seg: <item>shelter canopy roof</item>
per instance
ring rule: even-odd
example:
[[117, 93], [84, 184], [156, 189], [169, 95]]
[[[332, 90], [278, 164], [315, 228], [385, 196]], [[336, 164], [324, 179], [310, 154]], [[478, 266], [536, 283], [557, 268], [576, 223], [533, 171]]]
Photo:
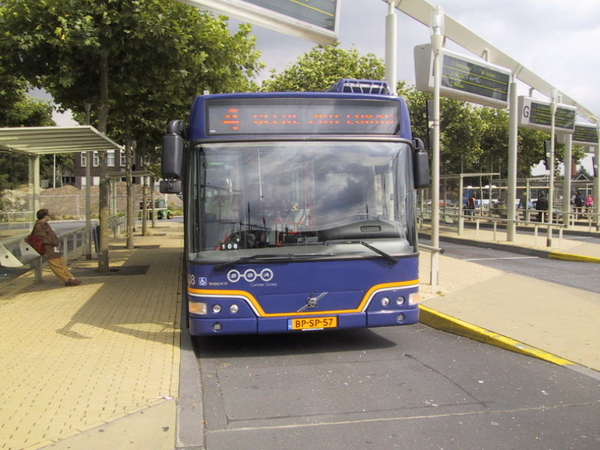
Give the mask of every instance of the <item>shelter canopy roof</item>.
[[91, 126], [77, 126], [73, 127], [34, 127], [0, 128], [0, 151], [5, 151], [30, 155], [34, 154], [38, 155], [60, 153], [67, 153], [93, 151], [121, 150], [122, 147]]

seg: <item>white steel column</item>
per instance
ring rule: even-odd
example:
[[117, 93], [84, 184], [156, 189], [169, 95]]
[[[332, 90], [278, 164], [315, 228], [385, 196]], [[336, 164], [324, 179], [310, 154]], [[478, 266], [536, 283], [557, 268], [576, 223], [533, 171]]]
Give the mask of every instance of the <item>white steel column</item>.
[[[433, 111], [432, 126], [433, 130], [432, 155], [432, 169], [431, 171], [432, 179], [431, 189], [432, 197], [431, 240], [431, 245], [435, 248], [439, 248], [439, 229], [440, 165], [440, 97], [442, 60], [441, 50], [443, 46], [444, 34], [444, 13], [442, 7], [434, 7], [431, 12], [430, 27], [433, 56], [434, 75]], [[431, 267], [431, 284], [432, 292], [434, 292], [437, 286], [439, 277], [439, 254], [435, 251], [432, 256]]]
[[563, 200], [562, 209], [563, 225], [568, 228], [570, 223], [570, 202], [572, 161], [572, 134], [565, 134], [565, 136], [564, 176], [563, 185]]
[[550, 107], [551, 113], [551, 138], [549, 162], [549, 171], [550, 169], [549, 180], [548, 207], [547, 216], [548, 223], [547, 240], [547, 247], [552, 247], [552, 229], [554, 200], [554, 172], [555, 150], [555, 119], [557, 107], [557, 91], [554, 87], [552, 90]]
[[507, 199], [507, 241], [514, 242], [516, 230], [516, 200], [517, 194], [516, 190], [517, 178], [518, 139], [518, 117], [520, 112], [518, 108], [517, 84], [513, 74], [511, 78], [509, 101], [509, 126], [508, 149], [508, 176]]
[[32, 192], [32, 196], [30, 202], [30, 208], [33, 212], [33, 223], [36, 219], [35, 214], [40, 208], [40, 156], [36, 154], [29, 157], [29, 181], [31, 185]]
[[396, 1], [389, 1], [388, 15], [386, 17], [386, 37], [385, 60], [385, 80], [388, 84], [391, 90], [391, 95], [397, 95], [397, 74], [396, 70], [397, 66], [397, 17], [395, 5]]
[[597, 124], [597, 132], [599, 140], [595, 147], [594, 158], [594, 167], [596, 174], [594, 178], [594, 206], [593, 210], [596, 215], [596, 231], [600, 230], [600, 215], [598, 215], [600, 210], [600, 174], [598, 170], [598, 166], [600, 165], [600, 124]]

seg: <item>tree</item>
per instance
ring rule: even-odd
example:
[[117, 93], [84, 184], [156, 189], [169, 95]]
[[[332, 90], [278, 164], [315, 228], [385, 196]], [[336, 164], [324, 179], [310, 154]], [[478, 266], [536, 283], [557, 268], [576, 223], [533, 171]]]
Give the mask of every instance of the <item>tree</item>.
[[[157, 117], [169, 110], [166, 105], [189, 103], [194, 92], [217, 87], [219, 92], [239, 86], [246, 87], [250, 85], [246, 77], [255, 73], [260, 67], [253, 39], [246, 39], [249, 28], [244, 28], [233, 37], [222, 31], [227, 28], [222, 22], [192, 7], [168, 0], [6, 0], [0, 8], [1, 45], [4, 53], [10, 55], [13, 69], [27, 78], [33, 85], [45, 88], [62, 107], [83, 115], [85, 102], [92, 105], [94, 121], [98, 130], [104, 133], [123, 136], [132, 130], [143, 130], [139, 143], [152, 139], [148, 129], [156, 129]], [[101, 232], [98, 258], [100, 271], [108, 271], [108, 190], [106, 154], [101, 151], [100, 222]], [[115, 111], [116, 120], [109, 131], [109, 108]], [[115, 128], [130, 124], [130, 131]]]
[[[440, 147], [440, 171], [445, 174], [457, 174], [463, 172], [479, 172], [481, 168], [479, 162], [483, 154], [481, 142], [484, 126], [484, 120], [478, 115], [478, 110], [468, 103], [451, 99], [441, 98]], [[403, 87], [397, 91], [406, 98], [410, 111], [413, 128], [413, 136], [423, 139], [431, 149], [429, 130], [427, 104], [432, 98], [431, 94], [418, 91], [413, 87]]]
[[[0, 127], [45, 126], [54, 125], [52, 118], [52, 108], [49, 102], [33, 99], [27, 95], [28, 85], [26, 81], [7, 72], [2, 58], [0, 58]], [[0, 211], [6, 209], [2, 200], [5, 189], [13, 189], [20, 184], [27, 183], [29, 168], [27, 158], [21, 155], [4, 152], [0, 152], [0, 197]]]
[[546, 159], [544, 141], [550, 138], [547, 132], [526, 128], [520, 128], [518, 135], [518, 176], [523, 177], [529, 177], [531, 174], [531, 167]]
[[273, 72], [270, 79], [263, 81], [260, 90], [265, 92], [290, 91], [319, 92], [325, 91], [342, 78], [380, 80], [384, 78], [385, 68], [383, 61], [373, 54], [363, 56], [354, 48], [348, 50], [342, 49], [337, 43], [329, 46], [317, 46], [299, 57], [295, 63], [289, 66], [281, 73]]

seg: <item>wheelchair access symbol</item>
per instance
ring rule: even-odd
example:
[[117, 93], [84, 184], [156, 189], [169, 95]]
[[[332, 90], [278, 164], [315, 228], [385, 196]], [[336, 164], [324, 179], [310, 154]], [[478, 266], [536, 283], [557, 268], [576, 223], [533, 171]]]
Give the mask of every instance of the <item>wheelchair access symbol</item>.
[[229, 271], [227, 274], [228, 281], [232, 283], [236, 283], [242, 279], [250, 283], [256, 281], [258, 278], [264, 282], [268, 282], [272, 280], [274, 276], [273, 270], [266, 268], [258, 272], [253, 269], [248, 269], [241, 273], [237, 270], [234, 269]]

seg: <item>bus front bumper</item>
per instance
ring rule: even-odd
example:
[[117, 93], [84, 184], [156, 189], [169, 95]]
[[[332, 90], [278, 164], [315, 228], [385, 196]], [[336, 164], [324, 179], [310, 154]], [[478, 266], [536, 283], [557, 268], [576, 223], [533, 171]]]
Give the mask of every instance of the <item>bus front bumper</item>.
[[188, 323], [190, 336], [199, 336], [229, 335], [242, 334], [266, 334], [313, 331], [360, 328], [406, 325], [414, 324], [419, 322], [419, 307], [415, 307], [408, 309], [389, 311], [366, 312], [340, 315], [336, 316], [336, 326], [324, 328], [317, 326], [313, 328], [309, 327], [299, 330], [291, 329], [291, 321], [295, 317], [257, 318], [199, 318], [190, 316]]

